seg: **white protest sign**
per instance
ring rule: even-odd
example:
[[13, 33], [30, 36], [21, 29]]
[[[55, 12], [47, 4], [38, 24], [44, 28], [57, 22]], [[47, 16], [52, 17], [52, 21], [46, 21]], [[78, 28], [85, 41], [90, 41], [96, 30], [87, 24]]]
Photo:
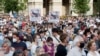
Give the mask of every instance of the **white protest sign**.
[[30, 12], [30, 16], [29, 14], [30, 18], [30, 21], [34, 21], [38, 23], [40, 23], [41, 20], [40, 11], [39, 9], [31, 9]]
[[54, 23], [57, 22], [55, 23], [59, 22], [59, 18], [60, 20], [59, 16], [59, 12], [57, 11], [52, 11], [54, 12], [50, 12], [49, 15], [49, 22], [52, 22]]

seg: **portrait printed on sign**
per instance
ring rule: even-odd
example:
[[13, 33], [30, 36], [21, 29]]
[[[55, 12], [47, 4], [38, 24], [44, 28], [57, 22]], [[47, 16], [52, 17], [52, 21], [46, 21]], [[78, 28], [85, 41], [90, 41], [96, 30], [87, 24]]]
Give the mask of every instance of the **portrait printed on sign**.
[[50, 12], [49, 15], [49, 22], [52, 22], [54, 23], [57, 22], [55, 23], [59, 22], [59, 12], [57, 11], [52, 11], [54, 12]]
[[38, 9], [32, 9], [31, 12], [31, 16], [34, 17], [39, 17], [40, 15], [40, 10]]
[[31, 9], [30, 12], [30, 21], [35, 21], [36, 22], [40, 20], [41, 20], [40, 11], [39, 9]]
[[59, 12], [57, 11], [53, 12], [51, 12], [50, 15], [50, 19], [55, 19], [53, 20], [59, 19]]

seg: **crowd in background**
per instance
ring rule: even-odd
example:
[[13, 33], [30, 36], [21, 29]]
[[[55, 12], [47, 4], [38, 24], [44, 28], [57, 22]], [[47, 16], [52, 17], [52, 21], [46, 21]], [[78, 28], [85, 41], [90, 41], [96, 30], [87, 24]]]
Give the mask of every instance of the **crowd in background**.
[[100, 18], [98, 17], [90, 17], [92, 16], [86, 17], [71, 17], [73, 16], [68, 17], [65, 19], [63, 20], [62, 18], [58, 23], [48, 22], [47, 18], [49, 17], [44, 17], [42, 23], [32, 22], [29, 19], [29, 17], [19, 18], [12, 18], [8, 16], [5, 16], [0, 18], [0, 56], [100, 56]]

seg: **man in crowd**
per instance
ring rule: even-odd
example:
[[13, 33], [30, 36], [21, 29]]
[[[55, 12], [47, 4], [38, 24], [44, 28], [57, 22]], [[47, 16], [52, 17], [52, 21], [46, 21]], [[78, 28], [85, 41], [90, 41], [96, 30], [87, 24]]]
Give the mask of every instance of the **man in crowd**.
[[97, 48], [100, 54], [100, 30], [98, 33], [98, 40], [96, 41], [97, 47]]
[[58, 37], [60, 37], [58, 33], [58, 29], [56, 28], [54, 28], [52, 29], [52, 33], [53, 37], [52, 35], [53, 41], [56, 47], [60, 42], [60, 38]]
[[23, 50], [23, 51], [27, 50], [26, 44], [25, 43], [21, 41], [21, 39], [18, 34], [19, 33], [13, 33], [13, 40], [12, 47], [14, 47], [16, 51], [17, 50]]
[[25, 33], [26, 37], [26, 40], [32, 43], [33, 39], [31, 32], [32, 32], [31, 29], [32, 28], [28, 28], [26, 31], [26, 35]]

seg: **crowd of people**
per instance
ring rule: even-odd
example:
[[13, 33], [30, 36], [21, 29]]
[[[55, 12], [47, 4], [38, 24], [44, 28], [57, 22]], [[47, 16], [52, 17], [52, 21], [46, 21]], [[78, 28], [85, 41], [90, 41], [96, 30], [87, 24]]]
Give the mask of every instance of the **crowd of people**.
[[71, 17], [73, 16], [68, 17], [65, 19], [64, 20], [62, 19], [58, 22], [54, 23], [52, 22], [48, 22], [47, 17], [45, 17], [42, 19], [43, 21], [42, 23], [32, 22], [29, 19], [29, 17], [19, 18], [12, 18], [8, 16], [2, 16], [0, 19], [0, 56], [100, 56], [100, 18], [98, 17], [90, 17], [92, 16], [86, 17]]

